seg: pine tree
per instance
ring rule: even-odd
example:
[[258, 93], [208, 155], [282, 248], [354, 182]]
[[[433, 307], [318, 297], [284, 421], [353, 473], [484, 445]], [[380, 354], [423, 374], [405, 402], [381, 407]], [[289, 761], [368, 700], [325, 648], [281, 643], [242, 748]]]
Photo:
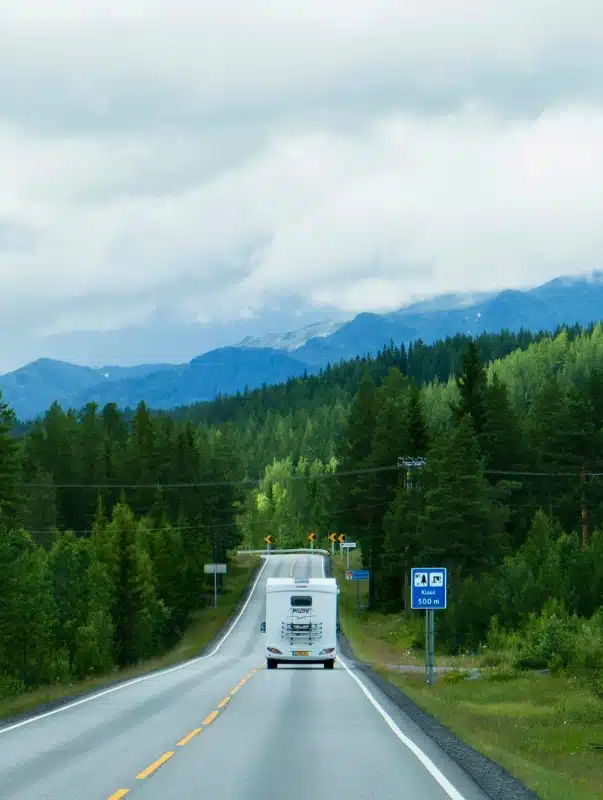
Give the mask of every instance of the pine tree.
[[507, 388], [495, 372], [491, 385], [487, 387], [484, 394], [483, 419], [481, 433], [479, 437], [481, 448], [484, 455], [486, 467], [493, 470], [507, 470], [520, 469], [523, 465], [523, 459], [521, 431], [518, 418], [510, 402]]
[[16, 421], [15, 415], [7, 404], [3, 402], [0, 393], [0, 521], [6, 525], [10, 525], [16, 522], [22, 508], [24, 498], [17, 487], [20, 469], [18, 443], [11, 433]]
[[448, 567], [455, 576], [476, 575], [498, 563], [504, 551], [504, 537], [503, 522], [493, 508], [491, 491], [483, 471], [483, 462], [471, 420], [467, 413], [456, 428], [444, 434], [429, 450], [422, 478], [424, 486], [424, 508], [419, 524], [421, 551], [416, 557], [425, 564]]
[[[375, 431], [377, 414], [377, 398], [375, 385], [369, 374], [365, 373], [351, 406], [346, 431], [338, 449], [339, 471], [343, 473], [364, 470], [369, 467]], [[350, 475], [343, 474], [338, 482], [338, 499], [340, 523], [349, 540], [353, 537], [360, 543], [364, 565], [369, 566], [371, 562], [371, 527], [375, 511], [371, 502], [372, 479], [369, 472]]]
[[384, 535], [384, 578], [380, 600], [385, 608], [390, 611], [409, 610], [407, 606], [408, 598], [408, 578], [411, 568], [418, 563], [417, 558], [421, 548], [419, 525], [423, 503], [423, 495], [420, 487], [414, 487], [409, 491], [404, 485], [397, 489], [396, 495], [383, 520]]
[[109, 529], [115, 541], [114, 579], [116, 587], [113, 610], [113, 615], [117, 661], [121, 667], [135, 663], [142, 655], [139, 649], [141, 630], [146, 628], [148, 611], [148, 588], [145, 584], [145, 577], [141, 561], [142, 556], [139, 551], [138, 532], [138, 525], [129, 507], [120, 504], [114, 509], [112, 522]]
[[469, 340], [467, 348], [461, 359], [461, 372], [457, 379], [457, 385], [460, 395], [459, 405], [454, 410], [458, 422], [468, 413], [471, 417], [475, 432], [479, 436], [483, 429], [485, 414], [485, 399], [487, 383], [485, 370], [481, 360], [479, 350], [474, 340]]
[[46, 552], [35, 544], [32, 538], [24, 530], [0, 530], [0, 569], [2, 576], [0, 583], [0, 672], [18, 678], [26, 685], [35, 686], [46, 681], [68, 678], [69, 664], [64, 659], [62, 664], [58, 647], [53, 649], [53, 634], [56, 624], [56, 619]]
[[413, 385], [410, 391], [409, 396], [407, 416], [407, 439], [406, 454], [413, 458], [424, 457], [427, 451], [429, 443], [429, 439], [425, 414], [420, 392], [417, 386]]

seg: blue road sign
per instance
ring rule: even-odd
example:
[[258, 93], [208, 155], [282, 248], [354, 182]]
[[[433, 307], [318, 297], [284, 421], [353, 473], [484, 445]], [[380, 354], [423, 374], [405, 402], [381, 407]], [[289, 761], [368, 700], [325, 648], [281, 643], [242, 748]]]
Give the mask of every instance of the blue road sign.
[[442, 610], [447, 608], [447, 570], [443, 568], [412, 568], [411, 573], [411, 609], [416, 610]]
[[345, 575], [345, 580], [353, 580], [357, 581], [364, 580], [369, 580], [370, 576], [370, 570], [346, 570]]

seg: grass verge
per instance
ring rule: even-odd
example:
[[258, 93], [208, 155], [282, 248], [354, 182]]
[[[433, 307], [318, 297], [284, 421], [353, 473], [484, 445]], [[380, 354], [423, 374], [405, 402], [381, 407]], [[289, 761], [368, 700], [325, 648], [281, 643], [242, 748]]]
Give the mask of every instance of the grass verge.
[[[423, 654], [412, 647], [424, 629], [423, 619], [407, 621], [403, 616], [366, 612], [356, 615], [356, 588], [352, 582], [344, 581], [344, 560], [333, 558], [333, 573], [340, 585], [340, 621], [344, 632], [359, 659], [368, 663], [379, 673], [397, 686], [420, 707], [435, 717], [462, 740], [506, 769], [545, 800], [588, 800], [603, 796], [603, 751], [592, 750], [591, 743], [603, 744], [603, 699], [593, 692], [586, 682], [574, 677], [515, 672], [504, 663], [505, 654], [500, 654], [501, 664], [495, 668], [483, 666], [478, 658], [437, 656], [436, 664], [456, 667], [457, 671], [447, 676], [439, 675], [434, 688], [427, 685], [422, 674], [399, 673], [387, 666], [392, 664], [423, 665]], [[475, 680], [463, 680], [463, 670], [473, 666], [480, 666], [481, 676]]]
[[194, 657], [216, 637], [235, 611], [254, 573], [262, 565], [260, 556], [237, 556], [232, 560], [229, 574], [225, 577], [217, 608], [205, 608], [196, 612], [189, 627], [178, 644], [165, 654], [122, 670], [115, 670], [108, 674], [77, 682], [40, 687], [24, 694], [0, 700], [0, 720], [6, 720], [34, 710], [53, 702], [82, 695], [111, 684], [146, 674], [159, 669], [165, 668]]

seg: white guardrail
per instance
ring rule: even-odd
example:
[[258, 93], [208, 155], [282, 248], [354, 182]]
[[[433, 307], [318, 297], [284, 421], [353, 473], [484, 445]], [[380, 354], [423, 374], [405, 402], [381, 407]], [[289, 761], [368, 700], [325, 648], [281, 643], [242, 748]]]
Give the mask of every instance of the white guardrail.
[[311, 554], [330, 555], [330, 551], [318, 548], [289, 548], [278, 549], [272, 548], [274, 549], [241, 550], [237, 550], [238, 555], [254, 554], [267, 555], [265, 556], [274, 555], [285, 554], [304, 553]]

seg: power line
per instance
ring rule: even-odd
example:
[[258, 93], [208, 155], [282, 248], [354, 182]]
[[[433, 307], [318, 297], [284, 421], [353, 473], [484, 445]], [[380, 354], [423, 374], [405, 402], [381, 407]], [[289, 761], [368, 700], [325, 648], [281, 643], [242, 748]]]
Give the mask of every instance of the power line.
[[[22, 482], [15, 484], [19, 488], [33, 488], [50, 490], [57, 489], [65, 489], [84, 490], [88, 489], [103, 490], [136, 489], [181, 489], [260, 486], [266, 482], [270, 483], [307, 481], [311, 481], [396, 471], [403, 469], [404, 465], [396, 465], [373, 467], [343, 471], [283, 476], [266, 476], [262, 478], [224, 481], [204, 481], [196, 482], [133, 484], [119, 483], [105, 484], [65, 484]], [[579, 478], [583, 475], [587, 477], [603, 477], [603, 472], [588, 471], [562, 472], [546, 472], [518, 470], [498, 470], [486, 469], [483, 474], [490, 475], [502, 475], [530, 477], [574, 477]]]
[[391, 466], [376, 467], [336, 472], [331, 472], [285, 476], [266, 476], [259, 479], [248, 479], [225, 481], [204, 481], [198, 482], [164, 483], [158, 482], [147, 484], [127, 484], [123, 483], [103, 484], [72, 484], [36, 483], [22, 482], [15, 485], [20, 488], [36, 488], [49, 490], [56, 489], [157, 489], [210, 488], [226, 487], [261, 486], [265, 481], [277, 483], [281, 481], [311, 481], [320, 479], [376, 473], [401, 469], [396, 465]]
[[[234, 527], [238, 525], [238, 518], [249, 512], [245, 509], [232, 509], [234, 519], [224, 523], [204, 524], [200, 523], [196, 524], [176, 525], [166, 521], [165, 525], [152, 527], [144, 525], [146, 531], [151, 532], [163, 531], [168, 529], [181, 532], [188, 531], [213, 530]], [[346, 509], [329, 513], [330, 518], [353, 514], [368, 509], [380, 508], [390, 506], [390, 502], [383, 502], [375, 504], [362, 505], [350, 510]], [[269, 527], [271, 520], [249, 520], [244, 523], [246, 527]], [[54, 526], [49, 526], [48, 528], [35, 530], [27, 528], [28, 532], [34, 535], [42, 535], [59, 529]], [[82, 529], [65, 528], [64, 531], [69, 531], [77, 535], [91, 534], [93, 527]], [[112, 521], [106, 519], [105, 524], [110, 525]], [[223, 513], [229, 513], [225, 509]], [[144, 520], [138, 520], [143, 524]]]

